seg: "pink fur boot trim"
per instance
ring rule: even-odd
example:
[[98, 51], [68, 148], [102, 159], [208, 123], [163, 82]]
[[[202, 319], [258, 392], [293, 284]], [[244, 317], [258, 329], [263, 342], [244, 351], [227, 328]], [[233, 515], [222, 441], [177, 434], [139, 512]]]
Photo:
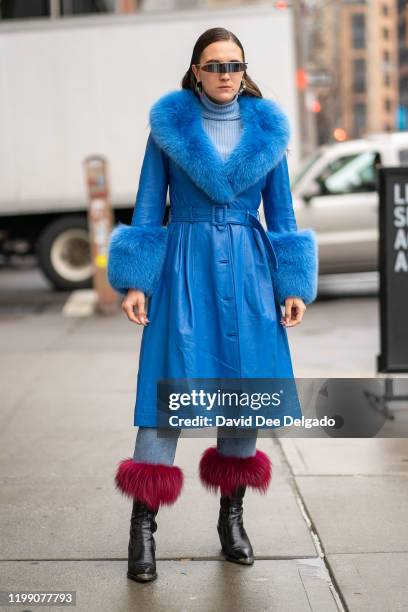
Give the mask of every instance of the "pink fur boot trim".
[[257, 450], [255, 455], [247, 457], [226, 456], [221, 454], [216, 447], [212, 447], [205, 450], [200, 460], [199, 469], [200, 480], [207, 489], [216, 492], [219, 487], [221, 495], [229, 495], [239, 486], [245, 485], [265, 494], [271, 479], [272, 465], [270, 459], [264, 452]]
[[162, 505], [172, 505], [177, 499], [183, 486], [184, 479], [182, 470], [179, 467], [170, 465], [138, 462], [129, 457], [123, 460], [119, 463], [115, 477], [116, 488], [123, 494], [142, 502], [154, 509], [158, 509]]

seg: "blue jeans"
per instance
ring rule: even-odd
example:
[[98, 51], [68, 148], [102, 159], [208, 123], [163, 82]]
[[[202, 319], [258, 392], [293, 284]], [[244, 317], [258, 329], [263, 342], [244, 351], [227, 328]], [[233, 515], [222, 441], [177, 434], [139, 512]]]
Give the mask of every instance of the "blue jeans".
[[[137, 434], [133, 459], [140, 462], [157, 463], [171, 465], [173, 464], [181, 429], [162, 429], [151, 427], [139, 427]], [[220, 453], [227, 456], [246, 457], [254, 455], [256, 451], [257, 429], [244, 429], [242, 437], [224, 437], [224, 428], [220, 427], [217, 430], [217, 448]], [[241, 432], [239, 429], [234, 429], [234, 433]]]

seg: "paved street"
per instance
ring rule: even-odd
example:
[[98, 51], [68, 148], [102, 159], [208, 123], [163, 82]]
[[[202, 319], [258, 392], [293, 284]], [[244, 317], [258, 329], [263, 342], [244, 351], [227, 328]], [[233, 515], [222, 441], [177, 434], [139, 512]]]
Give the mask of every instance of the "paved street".
[[[408, 610], [408, 444], [406, 438], [347, 439], [262, 437], [258, 447], [271, 455], [274, 476], [266, 497], [249, 491], [245, 508], [245, 521], [257, 558], [253, 567], [241, 567], [221, 560], [216, 526], [218, 499], [200, 486], [197, 473], [200, 454], [215, 438], [181, 438], [175, 461], [185, 471], [185, 487], [176, 505], [159, 511], [156, 537], [159, 579], [144, 586], [126, 579], [128, 535], [131, 503], [114, 489], [113, 476], [119, 460], [132, 454], [134, 442], [133, 411], [141, 328], [130, 323], [120, 311], [114, 316], [66, 317], [61, 311], [70, 294], [55, 294], [34, 269], [0, 270], [1, 397], [0, 432], [1, 533], [0, 538], [0, 590], [76, 590], [76, 610], [107, 612], [147, 611], [188, 612], [217, 610], [228, 611], [327, 612], [346, 609], [352, 612], [398, 612]], [[288, 331], [296, 376], [301, 377], [374, 377], [379, 344], [377, 296], [371, 294], [327, 297], [308, 307], [303, 324]], [[394, 430], [407, 416], [406, 406], [395, 406]], [[35, 610], [27, 605], [3, 607], [8, 610]]]

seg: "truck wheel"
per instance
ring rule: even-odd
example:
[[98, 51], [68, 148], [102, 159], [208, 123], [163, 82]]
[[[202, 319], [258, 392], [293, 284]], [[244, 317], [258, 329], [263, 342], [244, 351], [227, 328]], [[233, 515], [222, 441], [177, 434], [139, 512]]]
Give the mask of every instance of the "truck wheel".
[[36, 252], [41, 270], [57, 290], [72, 290], [92, 287], [92, 278], [93, 270], [91, 260], [87, 218], [77, 215], [62, 217], [50, 223], [40, 235], [36, 245]]

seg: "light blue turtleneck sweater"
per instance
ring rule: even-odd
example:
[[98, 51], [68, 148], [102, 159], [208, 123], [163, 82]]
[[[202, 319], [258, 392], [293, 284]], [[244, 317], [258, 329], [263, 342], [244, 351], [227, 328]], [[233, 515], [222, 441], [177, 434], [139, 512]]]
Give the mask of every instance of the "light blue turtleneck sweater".
[[240, 117], [240, 111], [238, 99], [238, 93], [230, 102], [222, 103], [218, 103], [214, 102], [202, 91], [200, 98], [202, 105], [202, 117], [203, 127], [224, 161], [236, 145], [241, 135], [242, 127], [242, 123]]

